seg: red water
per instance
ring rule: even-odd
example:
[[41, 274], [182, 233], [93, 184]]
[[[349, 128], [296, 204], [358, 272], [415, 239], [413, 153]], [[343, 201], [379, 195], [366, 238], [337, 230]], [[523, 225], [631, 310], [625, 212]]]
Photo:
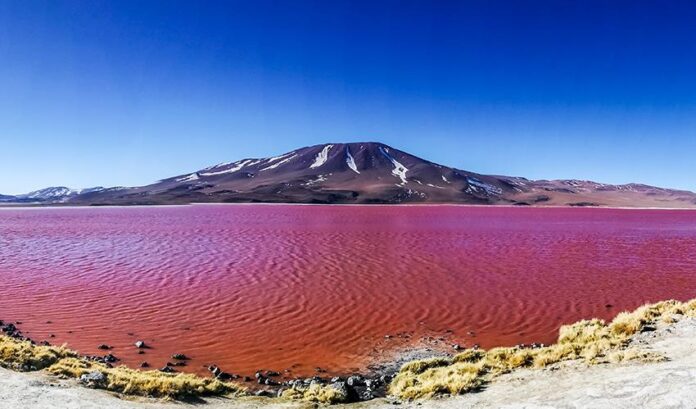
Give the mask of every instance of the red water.
[[[590, 317], [610, 318], [623, 309], [633, 309], [643, 303], [672, 298], [685, 300], [696, 297], [696, 211], [430, 206], [398, 207], [374, 206], [204, 205], [183, 207], [0, 209], [0, 319], [22, 321], [20, 328], [33, 339], [65, 343], [83, 353], [96, 354], [99, 343], [116, 346], [112, 352], [130, 366], [146, 360], [158, 368], [176, 351], [193, 357], [187, 370], [204, 373], [203, 365], [215, 362], [231, 373], [252, 374], [256, 369], [291, 370], [294, 376], [313, 374], [317, 366], [339, 374], [363, 369], [370, 362], [402, 347], [423, 342], [434, 347], [478, 343], [485, 347], [530, 342], [553, 342], [559, 325]], [[154, 347], [137, 356], [133, 342], [139, 338]]]

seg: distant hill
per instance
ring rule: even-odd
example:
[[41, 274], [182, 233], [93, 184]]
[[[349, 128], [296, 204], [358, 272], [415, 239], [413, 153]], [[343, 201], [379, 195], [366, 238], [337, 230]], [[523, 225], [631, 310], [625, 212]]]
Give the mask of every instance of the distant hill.
[[263, 158], [249, 158], [216, 165], [193, 172], [168, 178], [146, 186], [136, 187], [96, 188], [77, 191], [62, 187], [50, 188], [16, 197], [21, 201], [33, 200], [39, 203], [65, 203], [81, 205], [132, 204], [173, 204], [203, 202], [344, 203], [430, 203], [497, 204], [542, 206], [555, 205], [563, 206], [696, 207], [696, 195], [692, 192], [667, 189], [638, 184], [612, 185], [576, 180], [531, 180], [519, 177], [484, 175], [440, 165], [380, 143], [379, 142], [324, 144], [301, 148], [278, 156]]

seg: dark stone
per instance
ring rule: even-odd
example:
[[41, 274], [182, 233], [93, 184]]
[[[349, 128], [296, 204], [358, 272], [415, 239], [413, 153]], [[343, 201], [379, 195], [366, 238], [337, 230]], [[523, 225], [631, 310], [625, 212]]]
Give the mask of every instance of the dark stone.
[[365, 385], [365, 381], [363, 377], [359, 375], [354, 375], [349, 377], [346, 381], [347, 385], [352, 387], [359, 386], [363, 386]]
[[172, 368], [168, 366], [166, 366], [162, 368], [161, 367], [160, 371], [166, 373], [174, 373], [177, 371]]
[[142, 362], [140, 365], [141, 368], [146, 368], [150, 367], [149, 363], [147, 362]]
[[361, 392], [359, 396], [360, 400], [365, 401], [371, 400], [375, 398], [376, 397], [372, 390], [368, 388]]
[[273, 397], [273, 395], [272, 391], [266, 390], [259, 390], [255, 392], [255, 396], [262, 397]]
[[186, 354], [177, 353], [172, 355], [172, 359], [179, 360], [187, 360], [190, 358], [185, 355]]
[[108, 354], [103, 357], [104, 362], [111, 363], [118, 361], [118, 358], [111, 354]]
[[108, 345], [104, 344], [100, 344], [98, 347], [98, 349], [103, 350], [108, 350], [112, 348]]
[[235, 379], [236, 375], [234, 375], [221, 371], [215, 376], [215, 377], [220, 380], [225, 381], [233, 379]]
[[329, 385], [329, 386], [337, 391], [348, 399], [350, 395], [349, 387], [348, 386], [345, 382], [340, 381], [338, 382], [334, 382]]

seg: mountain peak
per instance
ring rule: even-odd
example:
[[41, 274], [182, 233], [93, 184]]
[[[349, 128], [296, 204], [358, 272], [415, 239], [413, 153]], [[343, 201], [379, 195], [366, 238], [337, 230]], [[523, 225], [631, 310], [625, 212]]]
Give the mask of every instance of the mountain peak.
[[623, 206], [696, 207], [696, 194], [635, 184], [617, 186], [579, 180], [535, 181], [517, 177], [484, 175], [436, 164], [379, 142], [340, 142], [307, 146], [272, 157], [250, 158], [214, 165], [189, 173], [168, 178], [147, 186], [128, 188], [95, 188], [78, 191], [64, 187], [53, 187], [23, 195], [19, 200], [33, 200], [50, 203], [99, 204], [167, 204], [201, 202], [272, 202], [295, 203], [437, 203], [584, 206], [604, 205]]

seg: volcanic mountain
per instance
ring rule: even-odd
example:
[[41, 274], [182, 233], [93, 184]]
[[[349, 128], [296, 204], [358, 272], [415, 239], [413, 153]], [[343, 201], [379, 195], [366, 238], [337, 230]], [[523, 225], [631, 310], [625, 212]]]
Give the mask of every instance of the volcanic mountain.
[[669, 207], [696, 207], [696, 193], [660, 188], [640, 184], [612, 185], [576, 180], [544, 180], [536, 181], [518, 177], [484, 175], [440, 165], [380, 143], [365, 142], [361, 143], [331, 143], [301, 148], [278, 156], [263, 158], [249, 158], [213, 166], [162, 180], [150, 185], [138, 187], [92, 188], [77, 191], [62, 187], [45, 189], [13, 198], [3, 198], [5, 202], [63, 203], [81, 205], [177, 204], [215, 202], [243, 203], [249, 202], [292, 203], [351, 203], [362, 204], [437, 203], [584, 206]]
[[637, 184], [611, 185], [574, 180], [534, 181], [518, 177], [483, 175], [440, 165], [380, 143], [365, 142], [361, 143], [331, 143], [301, 148], [278, 156], [263, 158], [250, 158], [216, 165], [193, 172], [173, 177], [143, 187], [100, 189], [82, 192], [67, 199], [67, 203], [100, 205], [109, 204], [164, 204], [204, 202], [361, 203], [442, 203], [591, 206], [597, 205], [671, 207], [696, 207], [696, 193], [666, 189]]

